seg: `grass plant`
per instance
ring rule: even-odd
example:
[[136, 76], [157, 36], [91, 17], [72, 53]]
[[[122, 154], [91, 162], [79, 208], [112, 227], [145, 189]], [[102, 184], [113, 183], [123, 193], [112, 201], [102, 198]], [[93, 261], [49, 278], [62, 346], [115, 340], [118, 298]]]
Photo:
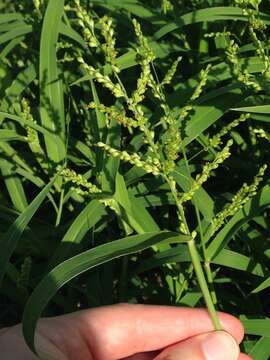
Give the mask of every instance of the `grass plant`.
[[270, 354], [269, 291], [269, 221], [270, 187], [267, 166], [269, 162], [269, 94], [270, 64], [268, 35], [270, 18], [267, 1], [253, 0], [169, 0], [124, 0], [120, 2], [113, 0], [40, 0], [11, 2], [2, 0], [0, 19], [0, 172], [1, 176], [0, 207], [0, 317], [2, 325], [10, 325], [23, 320], [24, 337], [34, 352], [34, 329], [40, 316], [48, 316], [121, 301], [207, 307], [215, 328], [221, 329], [216, 313], [217, 309], [241, 316], [247, 335], [242, 347], [256, 360], [267, 360]]

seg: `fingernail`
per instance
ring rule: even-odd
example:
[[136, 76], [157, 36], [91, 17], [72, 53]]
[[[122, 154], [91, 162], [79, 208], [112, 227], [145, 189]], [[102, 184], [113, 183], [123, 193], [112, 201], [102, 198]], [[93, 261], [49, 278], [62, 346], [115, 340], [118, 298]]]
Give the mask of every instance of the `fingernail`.
[[38, 355], [40, 359], [45, 360], [67, 360], [66, 356], [54, 345], [52, 341], [51, 341], [40, 333], [41, 332], [36, 332], [35, 339], [35, 347]]
[[218, 331], [207, 334], [202, 343], [202, 349], [206, 360], [237, 360], [239, 356], [239, 348], [235, 340], [231, 335], [224, 331]]

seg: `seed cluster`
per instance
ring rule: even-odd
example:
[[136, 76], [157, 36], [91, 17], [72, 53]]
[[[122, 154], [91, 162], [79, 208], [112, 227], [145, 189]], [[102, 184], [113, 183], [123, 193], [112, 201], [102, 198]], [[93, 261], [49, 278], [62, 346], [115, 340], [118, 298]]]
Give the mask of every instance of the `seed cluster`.
[[[58, 170], [58, 174], [62, 176], [65, 181], [66, 182], [70, 182], [77, 186], [77, 188], [72, 188], [80, 195], [87, 195], [92, 194], [101, 193], [101, 190], [94, 184], [93, 184], [85, 179], [82, 174], [78, 174], [73, 170], [67, 168], [63, 168], [59, 167], [56, 169]], [[82, 187], [86, 189], [87, 190], [83, 190], [79, 188]]]
[[99, 83], [103, 85], [103, 86], [111, 91], [113, 95], [117, 98], [125, 96], [125, 95], [120, 85], [121, 84], [114, 84], [111, 80], [108, 75], [103, 75], [100, 71], [91, 66], [86, 63], [82, 57], [78, 57], [78, 61], [82, 66], [86, 73], [92, 77]]
[[192, 184], [190, 189], [188, 192], [184, 193], [180, 199], [180, 201], [182, 204], [187, 201], [192, 199], [196, 191], [201, 187], [203, 183], [207, 181], [210, 176], [212, 171], [218, 168], [219, 165], [221, 164], [231, 155], [230, 148], [232, 146], [233, 142], [232, 140], [229, 140], [225, 147], [216, 155], [216, 157], [213, 162], [208, 163], [204, 166], [201, 174], [197, 175], [195, 180]]
[[173, 5], [170, 0], [162, 0], [162, 7], [164, 14], [168, 14], [166, 13], [173, 10]]
[[[260, 91], [263, 89], [265, 80], [269, 79], [270, 75], [270, 58], [267, 50], [265, 46], [267, 39], [265, 35], [266, 25], [260, 17], [259, 12], [259, 8], [260, 0], [235, 0], [235, 3], [243, 8], [243, 15], [247, 16], [249, 34], [254, 45], [256, 50], [256, 55], [260, 58], [264, 65], [261, 75], [256, 77], [249, 73], [247, 69], [242, 70], [242, 65], [241, 65], [238, 53], [239, 51], [239, 47], [235, 40], [231, 40], [226, 52], [227, 58], [231, 65], [233, 74], [239, 82], [243, 83], [247, 87], [251, 88], [256, 91]], [[263, 36], [263, 41], [258, 38]]]
[[21, 266], [21, 269], [19, 275], [17, 279], [17, 286], [22, 289], [26, 289], [28, 286], [30, 273], [32, 266], [32, 259], [30, 256], [26, 256]]
[[209, 146], [215, 148], [220, 147], [218, 146], [222, 145], [222, 137], [229, 133], [230, 133], [231, 130], [236, 127], [241, 123], [246, 121], [250, 116], [250, 114], [246, 113], [248, 114], [241, 114], [239, 118], [233, 121], [226, 126], [224, 126], [220, 132], [216, 134], [211, 138], [209, 140]]
[[229, 62], [232, 66], [232, 70], [233, 74], [237, 79], [239, 82], [243, 83], [246, 87], [254, 89], [255, 91], [259, 91], [262, 89], [260, 84], [257, 81], [253, 75], [249, 73], [247, 69], [242, 70], [242, 66], [241, 66], [239, 57], [238, 56], [239, 47], [237, 43], [233, 40], [231, 40], [226, 52], [227, 58]]
[[116, 62], [117, 52], [115, 48], [116, 42], [115, 32], [113, 26], [113, 22], [112, 18], [106, 15], [105, 16], [101, 18], [100, 22], [101, 26], [101, 33], [106, 41], [101, 46], [105, 55], [105, 58], [107, 62], [114, 66], [114, 70], [118, 73], [121, 70], [117, 67]]
[[117, 157], [124, 161], [143, 169], [148, 173], [152, 173], [154, 175], [159, 175], [160, 173], [159, 165], [157, 162], [157, 166], [154, 162], [143, 161], [138, 154], [128, 154], [128, 152], [124, 150], [125, 151], [121, 151], [111, 147], [108, 145], [98, 141], [97, 146], [101, 148], [102, 148], [112, 156]]
[[215, 232], [219, 230], [224, 223], [227, 218], [232, 216], [239, 210], [247, 203], [249, 199], [257, 194], [259, 184], [263, 180], [263, 176], [267, 168], [267, 165], [263, 165], [260, 169], [257, 175], [255, 176], [252, 184], [248, 185], [245, 183], [232, 199], [231, 203], [224, 208], [221, 212], [219, 212], [212, 222], [211, 237]]
[[82, 29], [84, 38], [86, 43], [90, 48], [94, 48], [98, 47], [99, 43], [99, 42], [95, 34], [95, 25], [93, 17], [80, 4], [80, 0], [74, 0], [76, 8], [76, 13], [78, 20], [78, 24]]
[[270, 134], [263, 129], [262, 128], [260, 129], [252, 129], [252, 131], [257, 137], [266, 139], [267, 140], [270, 142]]
[[[42, 166], [42, 168], [48, 168], [47, 162], [45, 158], [45, 155], [40, 143], [38, 133], [36, 130], [29, 126], [26, 126], [27, 136], [27, 142], [31, 150], [35, 155], [37, 160]], [[22, 118], [26, 120], [31, 122], [36, 123], [32, 116], [30, 107], [26, 99], [24, 97], [21, 102], [22, 112], [21, 114]]]

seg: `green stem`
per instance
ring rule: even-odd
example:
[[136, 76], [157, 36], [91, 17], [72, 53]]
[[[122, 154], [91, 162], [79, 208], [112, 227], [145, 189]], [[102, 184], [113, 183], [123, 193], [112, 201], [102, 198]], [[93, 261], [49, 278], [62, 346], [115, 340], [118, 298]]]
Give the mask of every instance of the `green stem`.
[[207, 280], [210, 285], [210, 291], [213, 301], [213, 302], [216, 306], [217, 302], [217, 298], [214, 287], [213, 276], [211, 269], [210, 262], [208, 261], [206, 261], [204, 265], [205, 271], [206, 272]]
[[[196, 199], [194, 196], [193, 200], [194, 206], [199, 228], [201, 243], [203, 253], [204, 261], [204, 266], [207, 278], [207, 280], [210, 285], [210, 293], [214, 304], [218, 303], [217, 302], [217, 298], [214, 287], [213, 282], [213, 276], [211, 270], [210, 263], [206, 261], [206, 251], [204, 233], [202, 227], [199, 209], [198, 208]], [[190, 188], [191, 186], [192, 179], [190, 171], [189, 162], [186, 153], [184, 144], [182, 148], [185, 163], [189, 178], [190, 184]]]
[[188, 243], [189, 250], [192, 261], [197, 278], [204, 298], [209, 313], [214, 326], [215, 330], [222, 330], [222, 328], [216, 312], [216, 310], [209, 290], [201, 264], [199, 255], [197, 251], [194, 239], [191, 239]]
[[171, 181], [166, 175], [165, 178], [170, 188], [174, 198], [176, 202], [176, 205], [180, 214], [181, 219], [184, 224], [188, 234], [191, 235], [191, 240], [188, 241], [188, 246], [191, 258], [192, 264], [194, 268], [198, 281], [201, 290], [207, 307], [209, 313], [214, 326], [215, 330], [222, 330], [213, 301], [212, 297], [210, 293], [203, 269], [194, 239], [191, 234], [186, 220], [183, 207], [178, 198], [176, 189], [172, 183], [172, 179]]

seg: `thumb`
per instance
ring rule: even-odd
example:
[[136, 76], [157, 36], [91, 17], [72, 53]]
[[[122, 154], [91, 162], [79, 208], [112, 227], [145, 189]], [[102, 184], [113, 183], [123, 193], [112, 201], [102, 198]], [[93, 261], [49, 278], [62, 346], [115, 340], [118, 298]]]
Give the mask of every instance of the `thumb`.
[[154, 360], [177, 360], [181, 359], [192, 360], [237, 360], [239, 357], [239, 348], [236, 342], [232, 336], [228, 333], [224, 331], [215, 331], [213, 332], [207, 333], [195, 336], [179, 343], [167, 348], [158, 355]]

